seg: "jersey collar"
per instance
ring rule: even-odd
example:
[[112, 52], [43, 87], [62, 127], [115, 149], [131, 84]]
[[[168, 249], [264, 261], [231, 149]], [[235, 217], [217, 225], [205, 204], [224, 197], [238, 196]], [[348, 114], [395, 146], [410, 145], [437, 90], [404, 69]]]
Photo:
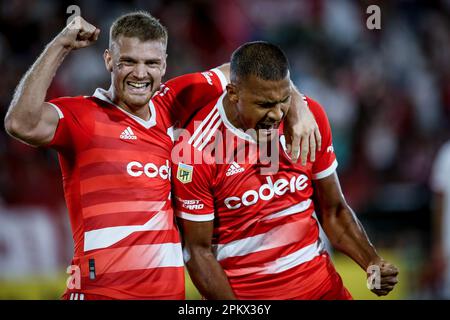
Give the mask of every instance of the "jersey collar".
[[256, 143], [256, 141], [251, 136], [246, 133], [241, 129], [236, 128], [228, 119], [226, 115], [226, 113], [224, 109], [223, 102], [224, 97], [226, 94], [226, 90], [221, 96], [217, 102], [216, 107], [217, 108], [221, 118], [226, 127], [234, 134], [240, 138], [246, 140], [250, 142]]
[[126, 111], [115, 104], [105, 95], [107, 91], [101, 88], [97, 88], [94, 93], [93, 96], [114, 106], [122, 112], [134, 120], [145, 128], [148, 129], [156, 125], [156, 112], [155, 107], [151, 99], [149, 102], [150, 118], [150, 119], [146, 121]]

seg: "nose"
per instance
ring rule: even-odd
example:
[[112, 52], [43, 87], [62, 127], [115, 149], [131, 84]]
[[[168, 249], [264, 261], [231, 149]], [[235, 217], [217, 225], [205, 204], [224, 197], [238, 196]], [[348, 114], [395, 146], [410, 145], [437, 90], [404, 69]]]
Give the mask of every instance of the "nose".
[[146, 77], [147, 75], [147, 70], [145, 64], [139, 63], [137, 64], [136, 64], [134, 69], [133, 70], [133, 75], [138, 79], [142, 79]]
[[280, 104], [278, 104], [271, 108], [267, 115], [272, 121], [276, 122], [280, 122], [282, 119], [284, 115], [284, 113], [282, 109]]

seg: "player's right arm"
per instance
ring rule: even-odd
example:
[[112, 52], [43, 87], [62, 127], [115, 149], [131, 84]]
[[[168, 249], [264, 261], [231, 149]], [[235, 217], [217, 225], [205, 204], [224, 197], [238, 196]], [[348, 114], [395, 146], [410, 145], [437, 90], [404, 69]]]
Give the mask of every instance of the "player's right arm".
[[179, 219], [179, 223], [182, 231], [184, 243], [184, 252], [185, 262], [192, 280], [199, 291], [207, 300], [232, 300], [236, 299], [224, 271], [214, 255], [212, 248], [213, 220], [209, 221], [200, 222], [183, 219]]
[[[183, 257], [192, 281], [199, 291], [206, 299], [222, 300], [236, 299], [222, 267], [215, 257], [212, 244], [215, 214], [213, 188], [216, 172], [214, 164], [208, 164], [204, 161], [195, 162], [195, 159], [203, 159], [203, 154], [189, 143], [190, 134], [182, 135], [173, 149], [172, 157], [173, 161], [172, 171], [173, 179], [174, 208], [183, 238]], [[178, 155], [176, 150], [182, 150]], [[182, 151], [183, 157], [179, 157]]]
[[86, 47], [90, 45], [97, 40], [100, 30], [88, 23], [80, 17], [77, 17], [68, 25], [48, 44], [43, 52], [24, 76], [17, 87], [4, 121], [6, 131], [12, 136], [25, 143], [35, 146], [45, 145], [53, 139], [59, 120], [58, 112], [50, 104], [45, 102], [47, 91], [52, 81], [57, 70], [70, 50]]

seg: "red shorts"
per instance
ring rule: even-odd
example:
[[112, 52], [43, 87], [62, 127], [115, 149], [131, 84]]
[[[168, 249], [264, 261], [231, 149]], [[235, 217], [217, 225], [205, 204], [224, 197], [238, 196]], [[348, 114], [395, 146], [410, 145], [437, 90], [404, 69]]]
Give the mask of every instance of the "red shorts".
[[[145, 298], [138, 298], [140, 297], [134, 298], [127, 297], [123, 298], [116, 298], [108, 296], [89, 293], [85, 293], [78, 291], [75, 291], [71, 292], [66, 292], [62, 295], [61, 300], [122, 300], [129, 299], [140, 300]], [[185, 298], [184, 291], [182, 294], [172, 295], [173, 296], [157, 297], [153, 297], [150, 299], [155, 300], [185, 300]]]
[[259, 275], [248, 277], [239, 277], [229, 278], [233, 291], [238, 299], [263, 300], [352, 300], [352, 296], [344, 286], [341, 278], [335, 269], [332, 262], [327, 253], [324, 253], [309, 261], [279, 273]]
[[340, 276], [335, 269], [330, 258], [326, 255], [325, 261], [323, 261], [325, 265], [324, 267], [327, 271], [328, 274], [321, 284], [306, 296], [302, 296], [294, 299], [295, 300], [314, 299], [312, 300], [353, 300], [353, 299], [349, 291], [345, 288], [342, 280]]

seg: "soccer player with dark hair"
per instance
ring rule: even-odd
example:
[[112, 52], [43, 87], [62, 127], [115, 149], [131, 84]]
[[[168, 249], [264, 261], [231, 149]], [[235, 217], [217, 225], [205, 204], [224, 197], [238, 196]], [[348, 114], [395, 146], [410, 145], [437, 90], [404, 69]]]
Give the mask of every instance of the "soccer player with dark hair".
[[[173, 150], [180, 150], [180, 161], [174, 161], [173, 175], [176, 210], [184, 239], [184, 258], [193, 282], [206, 299], [352, 299], [351, 295], [344, 286], [319, 238], [319, 225], [313, 214], [317, 210], [323, 228], [334, 247], [349, 256], [371, 277], [378, 277], [372, 290], [376, 295], [387, 295], [397, 283], [398, 268], [380, 257], [369, 240], [360, 222], [345, 200], [336, 171], [337, 163], [332, 143], [331, 129], [325, 112], [317, 102], [307, 96], [306, 100], [318, 123], [324, 147], [318, 154], [315, 163], [309, 161], [305, 167], [294, 163], [287, 153], [282, 128], [290, 108], [291, 91], [288, 59], [277, 46], [264, 42], [252, 42], [243, 45], [234, 52], [231, 59], [231, 82], [218, 100], [214, 99], [194, 117], [187, 128], [194, 135], [189, 139], [180, 138]], [[271, 143], [280, 147], [279, 156], [271, 161], [279, 161], [279, 170], [263, 176], [262, 170], [266, 165], [261, 159], [262, 145]], [[245, 158], [238, 159], [239, 153], [245, 149]], [[313, 195], [317, 200], [317, 208], [313, 200]], [[217, 158], [223, 155], [227, 161]]]
[[[176, 122], [182, 125], [193, 113], [221, 94], [227, 83], [228, 65], [204, 72], [185, 75], [161, 84], [166, 68], [167, 30], [153, 17], [144, 11], [125, 15], [117, 19], [111, 27], [109, 48], [104, 53], [105, 66], [111, 74], [111, 84], [109, 90], [97, 89], [92, 96], [64, 97], [45, 102], [46, 93], [57, 70], [64, 59], [72, 50], [87, 47], [97, 40], [100, 30], [78, 16], [50, 42], [19, 84], [5, 119], [5, 126], [9, 134], [26, 143], [35, 146], [45, 146], [57, 150], [61, 167], [65, 197], [68, 208], [74, 243], [74, 256], [72, 262], [75, 277], [79, 276], [65, 292], [63, 299], [185, 299], [184, 267], [178, 229], [175, 223], [170, 196], [171, 192], [170, 152], [173, 146], [173, 129]], [[306, 106], [297, 103], [293, 117], [293, 141], [305, 132], [314, 132], [315, 123]], [[296, 122], [302, 112], [305, 117]]]

